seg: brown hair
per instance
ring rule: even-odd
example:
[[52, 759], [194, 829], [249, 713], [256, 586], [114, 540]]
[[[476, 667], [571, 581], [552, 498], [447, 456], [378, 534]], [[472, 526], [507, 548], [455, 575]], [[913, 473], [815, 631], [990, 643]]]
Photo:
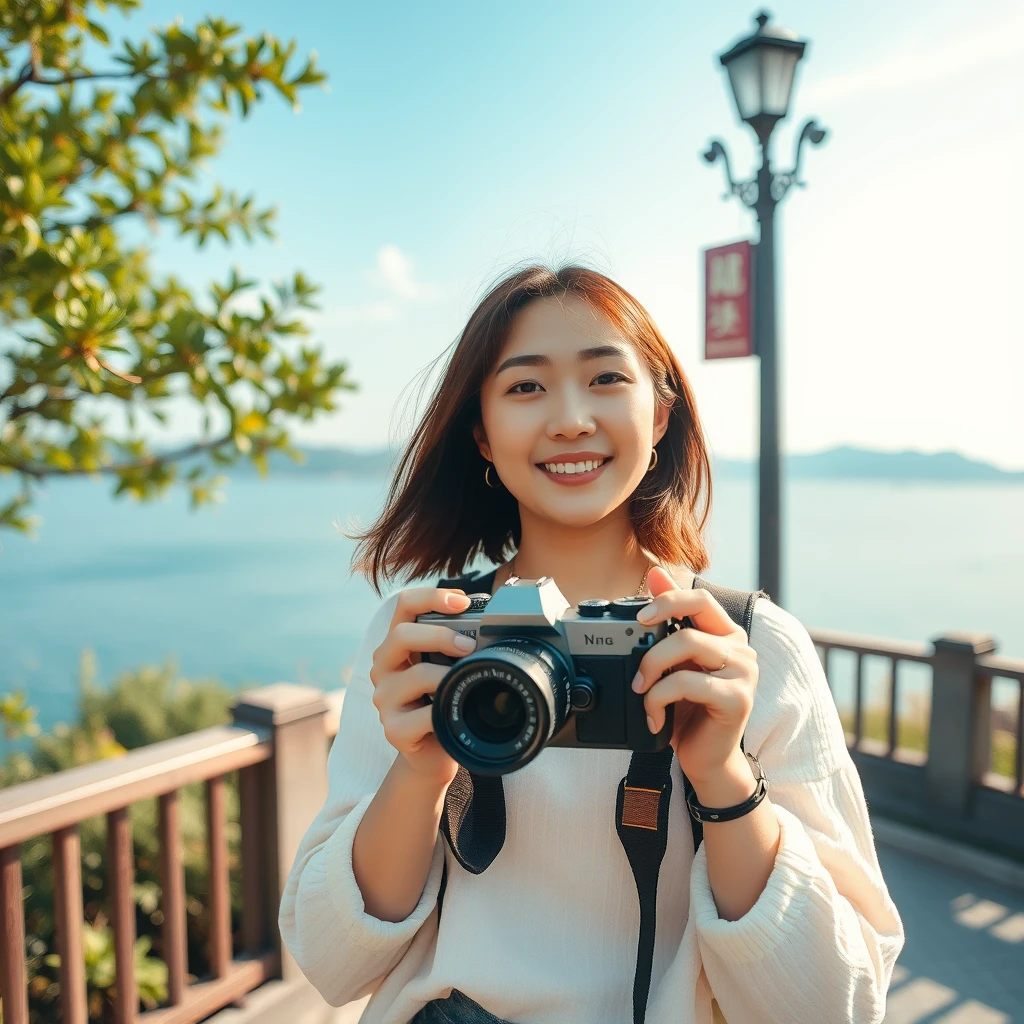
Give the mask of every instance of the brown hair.
[[[635, 346], [651, 372], [658, 401], [672, 406], [667, 429], [657, 446], [658, 461], [631, 496], [629, 510], [640, 546], [667, 566], [684, 564], [695, 573], [707, 569], [708, 555], [701, 536], [712, 505], [710, 463], [693, 393], [668, 344], [643, 306], [621, 286], [595, 270], [571, 264], [555, 270], [537, 264], [507, 275], [478, 304], [460, 335], [436, 392], [400, 457], [382, 513], [368, 530], [349, 536], [360, 541], [353, 558], [353, 569], [366, 575], [379, 595], [382, 582], [410, 569], [412, 580], [438, 574], [450, 578], [461, 575], [480, 553], [499, 564], [520, 544], [521, 526], [517, 499], [502, 486], [491, 488], [484, 481], [486, 465], [471, 431], [481, 417], [480, 391], [503, 348], [516, 313], [534, 299], [577, 295], [606, 317]], [[698, 519], [697, 506], [704, 491], [707, 496]]]

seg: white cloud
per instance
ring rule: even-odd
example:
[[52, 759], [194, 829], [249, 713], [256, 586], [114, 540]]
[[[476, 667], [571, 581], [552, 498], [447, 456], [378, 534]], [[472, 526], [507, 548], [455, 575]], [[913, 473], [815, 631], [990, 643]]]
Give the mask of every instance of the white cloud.
[[[329, 330], [352, 325], [391, 322], [400, 319], [404, 303], [433, 301], [441, 297], [441, 291], [436, 286], [416, 279], [414, 262], [394, 244], [385, 244], [378, 249], [375, 266], [363, 272], [363, 279], [373, 286], [386, 290], [388, 298], [348, 304], [343, 303], [329, 306], [319, 312], [308, 314], [308, 319], [314, 330]], [[251, 315], [259, 315], [261, 311], [260, 295], [255, 292], [245, 292], [233, 299], [233, 309]]]
[[440, 291], [436, 286], [415, 280], [413, 261], [396, 246], [392, 244], [385, 244], [378, 250], [376, 268], [367, 272], [366, 277], [371, 282], [384, 285], [393, 295], [404, 301], [431, 301], [440, 297]]
[[825, 78], [814, 85], [809, 84], [803, 101], [819, 105], [849, 100], [869, 93], [926, 86], [955, 75], [1016, 55], [1024, 54], [1024, 14], [1017, 13], [1007, 20], [939, 42], [926, 49], [917, 42], [913, 42], [879, 62], [857, 70]]
[[440, 297], [440, 291], [436, 286], [416, 280], [414, 262], [394, 244], [385, 244], [378, 251], [375, 266], [363, 273], [364, 280], [376, 287], [385, 289], [389, 294], [389, 299], [362, 302], [354, 305], [342, 304], [331, 306], [311, 319], [319, 330], [359, 324], [390, 322], [400, 318], [402, 304], [410, 302], [432, 301]]

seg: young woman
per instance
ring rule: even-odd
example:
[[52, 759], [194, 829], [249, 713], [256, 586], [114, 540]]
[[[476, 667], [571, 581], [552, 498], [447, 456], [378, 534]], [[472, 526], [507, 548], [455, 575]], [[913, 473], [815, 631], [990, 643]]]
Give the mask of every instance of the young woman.
[[[398, 467], [383, 513], [362, 537], [356, 563], [380, 592], [382, 579], [456, 577], [480, 554], [499, 564], [491, 580], [492, 593], [510, 577], [552, 577], [568, 602], [650, 593], [642, 623], [689, 616], [694, 626], [665, 636], [644, 657], [634, 688], [643, 693], [652, 731], [661, 730], [668, 705], [674, 705], [672, 787], [646, 1021], [651, 1024], [827, 1024], [878, 1022], [905, 933], [879, 869], [862, 788], [813, 643], [801, 623], [769, 600], [756, 599], [748, 636], [693, 579], [709, 565], [701, 535], [711, 502], [709, 460], [691, 388], [664, 338], [637, 299], [599, 272], [572, 266], [556, 271], [533, 266], [504, 278], [481, 302], [461, 334], [442, 380]], [[333, 1006], [375, 990], [361, 1021], [388, 1024], [474, 1021], [525, 1024], [625, 1024], [634, 1019], [632, 998], [639, 918], [637, 887], [615, 829], [615, 794], [631, 758], [628, 750], [547, 748], [527, 766], [503, 777], [507, 838], [491, 864], [478, 875], [464, 869], [438, 832], [447, 793], [459, 768], [434, 737], [428, 700], [447, 669], [420, 659], [421, 651], [463, 656], [475, 643], [445, 626], [415, 621], [421, 613], [462, 611], [469, 602], [462, 589], [427, 584], [389, 595], [374, 613], [354, 666], [329, 764], [329, 796], [298, 850], [279, 910], [282, 937], [307, 977]], [[770, 783], [771, 794], [731, 821], [708, 821], [696, 855], [681, 774], [706, 808], [733, 808], [760, 789], [742, 737]], [[446, 859], [443, 914], [436, 905]]]

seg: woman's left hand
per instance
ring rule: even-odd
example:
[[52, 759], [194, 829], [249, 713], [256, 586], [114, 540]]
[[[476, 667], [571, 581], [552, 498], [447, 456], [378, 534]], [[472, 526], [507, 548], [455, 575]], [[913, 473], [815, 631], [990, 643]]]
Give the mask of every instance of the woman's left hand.
[[645, 694], [644, 702], [652, 732], [662, 729], [667, 705], [675, 704], [672, 743], [683, 772], [696, 787], [717, 777], [735, 765], [741, 739], [751, 711], [758, 678], [757, 656], [744, 633], [706, 589], [681, 589], [665, 570], [656, 566], [649, 573], [648, 584], [655, 599], [638, 614], [637, 619], [646, 625], [689, 616], [695, 628], [682, 628], [658, 641], [642, 659], [634, 689]]

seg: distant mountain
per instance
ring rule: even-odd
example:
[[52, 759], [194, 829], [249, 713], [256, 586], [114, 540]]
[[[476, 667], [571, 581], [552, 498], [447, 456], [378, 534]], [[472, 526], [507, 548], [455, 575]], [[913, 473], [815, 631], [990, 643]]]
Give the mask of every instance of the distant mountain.
[[[330, 447], [307, 447], [297, 446], [305, 458], [304, 462], [298, 463], [280, 451], [268, 452], [268, 463], [271, 474], [319, 474], [353, 476], [373, 476], [385, 474], [390, 468], [394, 453], [386, 448], [362, 450]], [[226, 471], [233, 475], [257, 475], [257, 470], [249, 460], [242, 460]]]
[[[894, 481], [953, 481], [963, 483], [1009, 483], [1024, 484], [1024, 472], [1006, 471], [987, 463], [970, 459], [957, 452], [926, 453], [914, 451], [884, 452], [842, 446], [817, 453], [794, 454], [783, 456], [783, 472], [790, 479], [869, 479]], [[718, 459], [715, 463], [716, 472], [726, 477], [744, 477], [756, 473], [757, 461]]]
[[[869, 479], [894, 481], [953, 481], [963, 483], [1009, 483], [1024, 484], [1024, 472], [1011, 472], [951, 451], [931, 454], [913, 451], [881, 452], [844, 446], [816, 453], [783, 456], [783, 472], [790, 479]], [[372, 449], [352, 449], [336, 447], [301, 447], [306, 462], [300, 465], [278, 452], [272, 452], [269, 461], [272, 474], [308, 473], [347, 476], [375, 476], [387, 473], [396, 454], [386, 448]], [[756, 461], [719, 458], [713, 462], [715, 474], [723, 478], [747, 478], [756, 474]], [[249, 475], [257, 472], [250, 462], [242, 461], [228, 471], [234, 474]]]

